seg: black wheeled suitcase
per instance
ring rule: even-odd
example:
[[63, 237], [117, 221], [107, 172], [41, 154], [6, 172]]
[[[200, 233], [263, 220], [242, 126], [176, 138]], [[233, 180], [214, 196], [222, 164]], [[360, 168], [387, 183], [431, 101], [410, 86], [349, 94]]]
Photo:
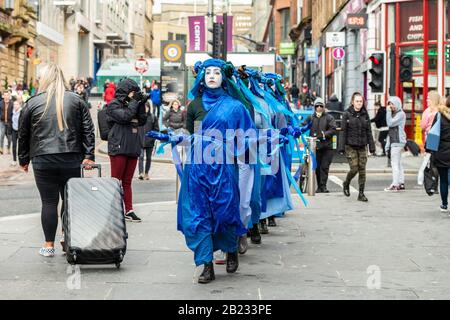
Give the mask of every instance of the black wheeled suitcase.
[[123, 202], [123, 194], [120, 182], [114, 178], [101, 178], [101, 165], [90, 165], [99, 170], [99, 178], [84, 178], [85, 166], [81, 165], [82, 177], [70, 179], [66, 185], [65, 202], [65, 211], [63, 217], [64, 238], [67, 261], [71, 264], [89, 264], [93, 265], [114, 264], [119, 268], [126, 252], [127, 242], [127, 236]]

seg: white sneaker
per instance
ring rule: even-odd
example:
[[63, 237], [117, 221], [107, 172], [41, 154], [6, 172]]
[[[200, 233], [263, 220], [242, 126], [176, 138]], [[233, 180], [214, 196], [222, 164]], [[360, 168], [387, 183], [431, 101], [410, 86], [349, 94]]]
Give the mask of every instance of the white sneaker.
[[440, 212], [447, 213], [449, 212], [448, 207], [448, 206], [441, 205], [440, 210], [442, 211]]
[[45, 257], [54, 257], [55, 255], [55, 248], [41, 248], [39, 252], [39, 254]]
[[17, 162], [13, 161], [11, 164], [11, 167], [16, 167], [17, 166]]

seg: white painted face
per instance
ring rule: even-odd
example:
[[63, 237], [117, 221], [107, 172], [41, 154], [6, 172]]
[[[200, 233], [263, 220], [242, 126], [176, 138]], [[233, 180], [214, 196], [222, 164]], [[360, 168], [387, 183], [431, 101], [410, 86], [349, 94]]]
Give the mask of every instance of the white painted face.
[[207, 67], [205, 71], [205, 83], [208, 88], [212, 89], [216, 89], [221, 87], [223, 80], [221, 69], [217, 67]]

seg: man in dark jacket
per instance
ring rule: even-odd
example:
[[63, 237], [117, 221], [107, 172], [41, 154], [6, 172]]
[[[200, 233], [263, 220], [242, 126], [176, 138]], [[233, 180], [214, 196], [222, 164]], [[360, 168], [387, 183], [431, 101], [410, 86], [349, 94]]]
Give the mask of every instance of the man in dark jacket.
[[324, 103], [323, 98], [317, 98], [314, 103], [315, 112], [305, 120], [304, 125], [312, 121], [312, 124], [309, 136], [317, 138], [316, 151], [316, 157], [317, 163], [316, 174], [318, 187], [316, 193], [328, 193], [327, 184], [329, 169], [333, 159], [333, 137], [336, 133], [336, 126], [334, 117], [333, 117], [325, 112]]
[[292, 101], [297, 109], [299, 108], [298, 101], [299, 103], [299, 95], [300, 91], [296, 84], [293, 84], [291, 89], [290, 90]]
[[[143, 142], [143, 146], [139, 160], [139, 180], [149, 180], [149, 173], [151, 165], [152, 155], [155, 143], [155, 139], [147, 137], [146, 133], [150, 131], [160, 131], [158, 120], [158, 118], [154, 115], [153, 111], [149, 109], [149, 104], [147, 101], [147, 121], [145, 125], [141, 127], [139, 127], [139, 131]], [[144, 169], [144, 157], [146, 158], [145, 165], [145, 172]]]
[[327, 111], [341, 111], [339, 112], [345, 111], [342, 109], [344, 109], [342, 104], [339, 100], [335, 94], [333, 94], [330, 98], [326, 106]]
[[3, 100], [0, 101], [0, 155], [3, 154], [4, 141], [5, 135], [7, 139], [7, 148], [4, 154], [9, 154], [11, 145], [11, 135], [12, 131], [11, 130], [10, 123], [12, 118], [13, 110], [13, 102], [11, 99], [11, 95], [9, 91], [5, 91], [3, 94]]
[[388, 136], [389, 129], [387, 125], [386, 116], [386, 107], [382, 106], [380, 102], [376, 102], [374, 107], [378, 108], [376, 114], [375, 118], [371, 120], [371, 123], [375, 123], [377, 129], [379, 129], [379, 135], [378, 140], [380, 143], [382, 147], [382, 155], [386, 157], [386, 153], [385, 149], [386, 145], [386, 140]]
[[141, 222], [141, 219], [136, 216], [133, 209], [131, 184], [138, 160], [141, 154], [142, 144], [142, 138], [139, 134], [138, 127], [145, 125], [147, 120], [145, 105], [148, 97], [141, 93], [139, 86], [136, 82], [130, 79], [125, 79], [119, 83], [117, 88], [115, 98], [109, 105], [107, 109], [107, 119], [110, 129], [108, 137], [108, 152], [111, 162], [111, 176], [121, 181], [124, 193], [124, 198], [126, 213], [126, 220], [132, 222]]

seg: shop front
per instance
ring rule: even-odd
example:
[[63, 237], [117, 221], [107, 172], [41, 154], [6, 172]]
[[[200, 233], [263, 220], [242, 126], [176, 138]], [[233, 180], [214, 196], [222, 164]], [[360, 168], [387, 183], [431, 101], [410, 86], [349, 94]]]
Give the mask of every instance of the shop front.
[[[395, 49], [395, 69], [391, 70], [395, 77], [391, 78], [390, 91], [402, 98], [407, 116], [407, 133], [410, 140], [415, 138], [417, 123], [420, 119], [422, 112], [427, 108], [426, 99], [429, 91], [437, 91], [442, 95], [450, 95], [450, 28], [449, 24], [450, 0], [415, 0], [411, 1], [391, 2], [386, 4], [385, 19], [387, 25], [384, 29], [386, 33], [385, 38], [386, 53]], [[413, 58], [413, 76], [411, 81], [400, 82], [400, 67], [399, 60], [402, 55], [407, 55]], [[387, 84], [390, 73], [386, 73], [386, 82]]]

